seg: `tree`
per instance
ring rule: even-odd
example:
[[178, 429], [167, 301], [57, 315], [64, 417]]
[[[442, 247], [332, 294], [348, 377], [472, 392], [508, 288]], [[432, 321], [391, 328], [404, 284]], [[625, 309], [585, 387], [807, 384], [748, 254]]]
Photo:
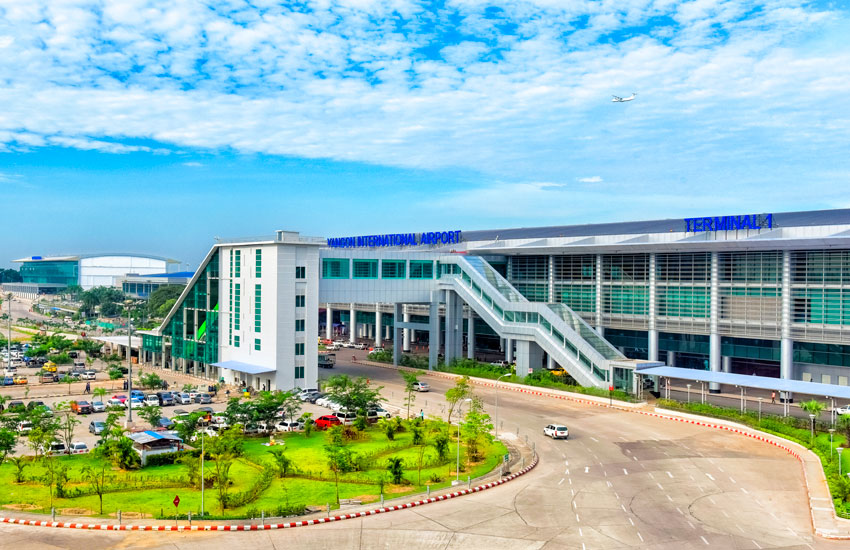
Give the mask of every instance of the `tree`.
[[424, 434], [424, 430], [422, 426], [415, 426], [412, 428], [413, 440], [413, 444], [417, 446], [418, 472], [418, 479], [417, 484], [421, 486], [421, 473], [425, 452], [429, 444]]
[[[99, 498], [99, 513], [103, 515], [103, 496], [107, 484], [111, 477], [106, 474], [109, 472], [107, 460], [101, 460], [99, 467], [93, 467], [89, 465], [85, 466], [82, 470], [82, 477], [89, 482], [92, 488]], [[94, 456], [98, 458], [105, 458], [102, 456], [104, 452], [102, 447], [99, 447], [94, 450]]]
[[[147, 306], [148, 315], [152, 317], [164, 317], [164, 315], [160, 315], [161, 308], [168, 302], [173, 300], [172, 305], [178, 299], [186, 285], [165, 285], [159, 287], [151, 293], [148, 299]], [[164, 312], [167, 314], [170, 307]]]
[[113, 383], [112, 387], [114, 390], [114, 380], [120, 379], [124, 377], [123, 371], [119, 365], [113, 364], [109, 366], [108, 374], [110, 379]]
[[328, 467], [334, 474], [336, 494], [336, 503], [339, 504], [339, 474], [349, 472], [354, 469], [354, 464], [352, 454], [350, 450], [342, 444], [336, 443], [332, 441], [331, 444], [324, 446]]
[[74, 428], [81, 423], [73, 414], [68, 403], [64, 402], [60, 402], [56, 404], [55, 408], [57, 415], [57, 424], [58, 432], [67, 449], [70, 450], [73, 436]]
[[123, 470], [130, 470], [139, 468], [141, 464], [140, 456], [133, 448], [133, 441], [122, 435], [111, 439], [103, 443], [102, 448], [103, 457], [113, 465]]
[[159, 427], [159, 421], [162, 417], [162, 412], [160, 407], [155, 405], [145, 405], [138, 411], [138, 415], [151, 425], [153, 429]]
[[16, 483], [22, 483], [24, 470], [31, 462], [31, 457], [25, 456], [19, 457], [13, 457], [8, 460], [15, 468], [14, 477]]
[[326, 379], [324, 390], [333, 400], [340, 404], [343, 410], [365, 415], [368, 408], [383, 399], [380, 394], [381, 386], [373, 389], [364, 377], [358, 377], [353, 379], [346, 375], [336, 375]]
[[472, 389], [469, 376], [465, 376], [462, 378], [457, 380], [453, 387], [446, 391], [446, 400], [449, 405], [447, 416], [447, 422], [451, 424], [451, 417], [455, 408], [458, 403], [472, 395]]
[[7, 283], [22, 282], [22, 277], [18, 271], [14, 269], [0, 269], [0, 283]]
[[230, 471], [234, 461], [241, 453], [242, 445], [241, 435], [235, 426], [231, 428], [220, 433], [218, 437], [210, 438], [208, 445], [209, 455], [214, 462], [214, 466], [216, 475], [216, 483], [219, 495], [219, 501], [222, 514], [229, 504], [229, 487], [231, 483]]
[[447, 429], [443, 428], [432, 439], [431, 443], [438, 455], [438, 459], [442, 462], [446, 461], [448, 458], [449, 446], [451, 439]]
[[304, 424], [304, 434], [307, 439], [311, 436], [314, 427], [312, 417], [312, 413], [306, 412], [308, 413], [303, 413], [300, 419]]
[[[800, 408], [805, 411], [814, 416], [816, 421], [822, 411], [826, 408], [826, 404], [822, 402], [812, 399], [812, 400], [800, 403]], [[815, 424], [815, 432], [816, 430], [816, 422]]]
[[103, 317], [116, 317], [122, 312], [122, 308], [119, 304], [112, 302], [106, 302], [100, 306], [100, 315]]
[[399, 370], [400, 373], [405, 383], [405, 391], [407, 395], [405, 399], [405, 403], [407, 408], [407, 419], [410, 419], [410, 408], [415, 401], [414, 385], [418, 380], [418, 374], [414, 372], [410, 372], [403, 370]]
[[[181, 417], [180, 422], [175, 422], [175, 429], [183, 441], [190, 441], [195, 434], [200, 420], [204, 415], [199, 412], [194, 412], [185, 417]], [[234, 424], [228, 420], [228, 421], [232, 426]]]
[[93, 396], [96, 400], [103, 402], [105, 398], [106, 392], [105, 388], [99, 387], [95, 387], [92, 392]]
[[14, 453], [17, 442], [17, 432], [8, 428], [0, 428], [0, 467], [4, 463], [8, 455]]
[[285, 449], [282, 447], [272, 447], [269, 451], [273, 457], [273, 466], [277, 472], [279, 478], [285, 478], [291, 469], [292, 461], [289, 457], [285, 455]]
[[284, 394], [284, 398], [280, 408], [284, 413], [284, 415], [292, 422], [293, 417], [301, 411], [302, 403], [296, 396], [288, 392]]
[[844, 433], [845, 439], [850, 444], [850, 415], [838, 415], [836, 422], [838, 429]]
[[56, 499], [65, 497], [65, 486], [68, 480], [67, 467], [58, 463], [53, 457], [48, 455], [42, 457], [42, 462], [44, 466], [45, 470], [42, 480], [48, 488], [50, 497], [50, 506], [52, 509], [54, 496], [54, 487]]
[[71, 387], [72, 383], [76, 381], [75, 378], [72, 377], [66, 374], [61, 377], [60, 382], [68, 385], [68, 395], [71, 395]]
[[190, 454], [184, 454], [177, 459], [176, 462], [187, 467], [187, 475], [189, 483], [192, 487], [197, 486], [200, 490], [200, 485], [201, 457]]
[[397, 484], [401, 484], [403, 480], [404, 471], [403, 470], [403, 462], [401, 458], [397, 457], [389, 457], [387, 461], [387, 470], [390, 474], [392, 483]]
[[469, 409], [466, 414], [465, 421], [461, 427], [462, 436], [467, 448], [467, 456], [469, 461], [476, 461], [480, 459], [481, 444], [490, 443], [494, 440], [491, 432], [494, 426], [490, 422], [490, 416], [484, 412], [483, 403], [481, 399], [477, 397], [473, 397]]
[[394, 422], [390, 420], [385, 418], [381, 418], [378, 423], [379, 429], [384, 433], [388, 440], [393, 441], [394, 437], [396, 431]]
[[155, 373], [148, 373], [144, 374], [141, 374], [139, 378], [139, 382], [142, 387], [150, 389], [157, 389], [162, 388], [163, 380]]

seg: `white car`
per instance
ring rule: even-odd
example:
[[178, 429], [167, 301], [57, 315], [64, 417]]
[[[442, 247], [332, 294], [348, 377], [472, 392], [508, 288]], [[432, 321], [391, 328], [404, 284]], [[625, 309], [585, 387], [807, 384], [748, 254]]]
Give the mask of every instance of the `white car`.
[[139, 409], [144, 408], [145, 404], [143, 400], [136, 398], [129, 400], [125, 401], [125, 407], [135, 409]]
[[340, 421], [343, 425], [348, 426], [353, 425], [357, 417], [357, 414], [353, 412], [348, 412], [338, 411], [334, 414]]
[[279, 432], [283, 432], [302, 431], [304, 428], [304, 424], [296, 420], [290, 421], [283, 420], [279, 422], [275, 425], [275, 430]]
[[175, 403], [178, 403], [183, 405], [192, 404], [193, 400], [189, 393], [174, 393], [174, 399]]
[[850, 404], [847, 405], [843, 407], [836, 407], [835, 409], [835, 413], [841, 415], [846, 414], [850, 414]]
[[89, 452], [89, 450], [86, 444], [82, 442], [72, 442], [69, 451], [68, 449], [68, 454], [81, 454]]
[[336, 401], [330, 400], [328, 406], [333, 412], [339, 411], [342, 409], [342, 405]]
[[318, 389], [314, 388], [310, 388], [300, 391], [296, 396], [296, 398], [302, 401], [306, 400], [305, 399], [313, 394], [318, 393]]
[[362, 350], [365, 350], [367, 346], [363, 343], [357, 343], [353, 345], [354, 350], [355, 349]]
[[425, 382], [417, 381], [413, 383], [413, 389], [414, 391], [423, 392], [428, 392], [430, 389], [430, 385]]
[[103, 402], [99, 401], [96, 401], [92, 402], [92, 412], [96, 413], [99, 412], [105, 412], [106, 408], [106, 406]]
[[80, 378], [83, 380], [95, 380], [96, 378], [96, 372], [92, 370], [87, 370], [89, 371], [84, 371]]
[[330, 406], [329, 405], [330, 397], [328, 396], [324, 396], [316, 400], [315, 404], [319, 406], [326, 407]]
[[545, 427], [543, 431], [545, 435], [553, 438], [554, 439], [568, 439], [569, 433], [568, 429], [566, 426], [554, 424], [550, 424]]
[[149, 394], [145, 396], [144, 401], [145, 405], [152, 406], [160, 406], [160, 404], [158, 396], [154, 394]]
[[367, 412], [367, 418], [371, 420], [373, 418], [391, 418], [391, 413], [385, 409], [381, 407], [374, 407]]

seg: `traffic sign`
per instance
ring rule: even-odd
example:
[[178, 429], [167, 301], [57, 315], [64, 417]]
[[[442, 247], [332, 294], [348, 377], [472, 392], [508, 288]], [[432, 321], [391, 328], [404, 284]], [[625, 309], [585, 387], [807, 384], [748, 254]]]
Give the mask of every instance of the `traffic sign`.
[[503, 457], [503, 462], [506, 463], [509, 461], [510, 454], [504, 454]]
[[176, 495], [173, 501], [174, 506], [177, 508], [180, 502], [180, 499], [178, 495]]

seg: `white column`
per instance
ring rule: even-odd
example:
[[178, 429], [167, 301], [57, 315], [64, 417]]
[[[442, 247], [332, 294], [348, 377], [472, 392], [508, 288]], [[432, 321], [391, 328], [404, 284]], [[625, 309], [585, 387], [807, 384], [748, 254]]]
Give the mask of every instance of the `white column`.
[[668, 351], [667, 354], [667, 365], [673, 367], [677, 366], [676, 365], [676, 352], [672, 351]]
[[333, 325], [332, 321], [333, 317], [333, 311], [328, 305], [326, 308], [326, 339], [333, 339]]
[[[393, 340], [396, 345], [393, 346], [393, 364], [398, 367], [402, 351], [401, 346], [397, 345], [400, 336], [397, 322], [395, 322], [393, 331], [394, 333]], [[402, 309], [403, 305], [399, 303], [394, 303], [394, 319], [397, 321], [402, 315]]]
[[[403, 328], [403, 351], [408, 352], [410, 351], [411, 337], [411, 330], [407, 328]], [[404, 304], [403, 309], [403, 323], [410, 323], [410, 314], [408, 310], [408, 306]]]
[[648, 308], [648, 360], [653, 361], [658, 361], [658, 332], [656, 326], [657, 275], [656, 266], [656, 253], [649, 253], [649, 285]]
[[505, 348], [504, 346], [505, 353], [505, 360], [509, 363], [513, 363], [513, 351], [514, 341], [509, 338], [505, 338]]
[[438, 357], [441, 337], [440, 334], [439, 299], [440, 291], [431, 291], [431, 302], [429, 306], [429, 370], [433, 370], [437, 366], [439, 358]]
[[380, 309], [381, 308], [380, 303], [376, 304], [375, 323], [375, 347], [382, 347], [382, 332], [381, 319], [382, 313]]
[[455, 358], [455, 339], [457, 333], [455, 329], [456, 323], [455, 316], [456, 310], [455, 303], [459, 297], [454, 292], [450, 290], [445, 291], [445, 343], [444, 360], [447, 365]]
[[596, 254], [596, 261], [595, 286], [595, 327], [600, 334], [600, 336], [603, 332], [602, 320], [603, 298], [603, 263], [601, 254]]
[[353, 302], [350, 306], [350, 319], [349, 324], [350, 340], [351, 344], [356, 342], [356, 329], [357, 325], [356, 320], [356, 313]]
[[555, 367], [555, 362], [551, 355], [547, 354], [547, 369], [552, 371]]
[[721, 364], [722, 368], [723, 373], [730, 373], [731, 371], [731, 357], [729, 356], [722, 356]]
[[[385, 330], [384, 339], [387, 340], [391, 340], [392, 338], [391, 331], [391, 327], [388, 323], [386, 326], [385, 324]], [[395, 319], [394, 317], [394, 321], [395, 323]]]
[[[719, 305], [719, 257], [717, 252], [712, 252], [710, 272], [711, 277], [710, 288], [710, 333], [709, 364], [711, 372], [720, 372], [721, 368], [721, 338], [718, 331]], [[709, 383], [709, 389], [710, 393], [720, 393], [720, 385], [717, 383]]]
[[[794, 379], [793, 366], [793, 342], [791, 332], [792, 319], [791, 312], [791, 272], [790, 251], [784, 250], [782, 257], [782, 267], [781, 326], [780, 357], [780, 377], [783, 379]], [[793, 394], [789, 392], [781, 392], [780, 397], [782, 401], [787, 400], [793, 403]]]
[[550, 303], [556, 302], [555, 298], [554, 271], [554, 256], [550, 255], [549, 258], [549, 266], [548, 289], [548, 297], [547, 301]]
[[474, 314], [471, 309], [470, 309], [467, 321], [467, 358], [475, 360], [475, 325]]
[[533, 371], [537, 371], [542, 367], [543, 350], [534, 341], [518, 340], [516, 342], [517, 351], [516, 358], [516, 368], [517, 376], [525, 376], [529, 374], [529, 370]]

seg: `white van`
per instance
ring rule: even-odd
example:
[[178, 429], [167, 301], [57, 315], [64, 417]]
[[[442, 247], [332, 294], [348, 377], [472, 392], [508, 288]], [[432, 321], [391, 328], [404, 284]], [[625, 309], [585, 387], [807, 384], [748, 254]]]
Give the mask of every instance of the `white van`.
[[353, 412], [347, 412], [339, 411], [334, 414], [340, 421], [343, 425], [353, 425], [357, 417], [357, 414]]

